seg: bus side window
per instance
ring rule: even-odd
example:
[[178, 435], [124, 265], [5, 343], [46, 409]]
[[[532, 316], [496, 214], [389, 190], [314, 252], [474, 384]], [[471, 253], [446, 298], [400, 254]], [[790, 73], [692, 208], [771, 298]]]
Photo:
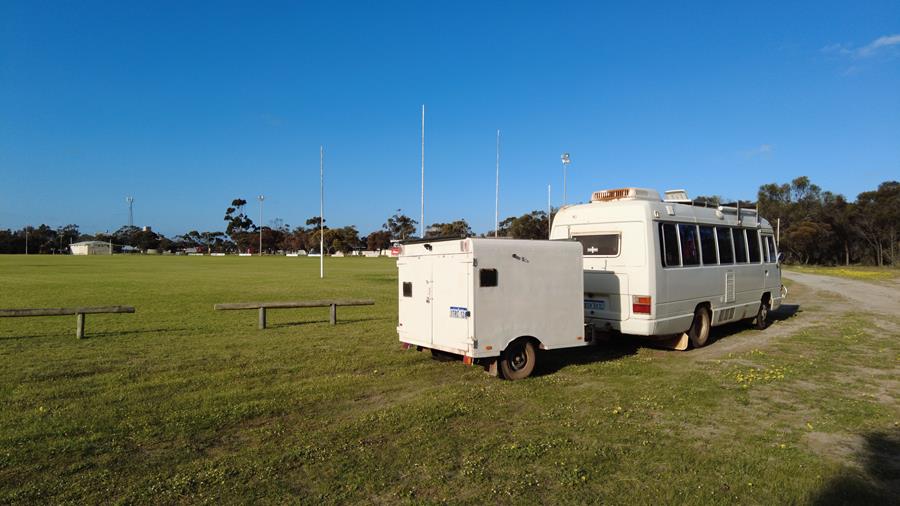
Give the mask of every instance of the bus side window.
[[747, 263], [747, 256], [745, 242], [744, 230], [739, 228], [733, 228], [732, 231], [733, 235], [735, 255], [736, 259], [735, 258], [736, 263]]
[[760, 258], [759, 235], [757, 230], [748, 229], [746, 230], [747, 236], [747, 243], [749, 254], [749, 259], [750, 263], [760, 263]]
[[659, 228], [660, 232], [660, 246], [662, 250], [661, 255], [662, 263], [663, 267], [677, 267], [681, 265], [675, 226], [674, 224], [667, 224], [661, 223]]
[[722, 264], [734, 264], [734, 256], [732, 246], [732, 236], [729, 228], [721, 227], [716, 227], [716, 232], [718, 240], [718, 244], [720, 260]]
[[774, 236], [766, 236], [766, 240], [768, 252], [768, 261], [772, 263], [777, 262], [777, 255], [775, 247]]
[[696, 225], [678, 224], [681, 243], [682, 257], [682, 265], [686, 266], [699, 265], [700, 261], [698, 240], [697, 233], [697, 229]]
[[713, 227], [709, 226], [699, 226], [702, 260], [704, 265], [714, 265], [718, 264], [718, 256], [716, 250], [715, 236]]

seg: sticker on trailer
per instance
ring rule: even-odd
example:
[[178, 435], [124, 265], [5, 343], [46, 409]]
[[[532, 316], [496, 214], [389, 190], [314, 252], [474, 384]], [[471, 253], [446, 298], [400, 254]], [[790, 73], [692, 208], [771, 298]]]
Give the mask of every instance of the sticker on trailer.
[[466, 307], [460, 307], [450, 306], [450, 318], [468, 318], [469, 314], [470, 314]]
[[605, 311], [607, 306], [607, 299], [593, 299], [589, 300], [585, 299], [584, 302], [584, 307], [585, 311], [590, 311], [592, 315], [594, 311]]

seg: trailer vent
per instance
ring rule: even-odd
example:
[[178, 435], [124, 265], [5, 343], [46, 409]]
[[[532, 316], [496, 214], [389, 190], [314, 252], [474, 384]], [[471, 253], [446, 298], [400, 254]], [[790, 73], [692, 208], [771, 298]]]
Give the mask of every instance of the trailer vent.
[[660, 201], [659, 195], [655, 190], [640, 188], [621, 188], [619, 189], [612, 189], [593, 192], [590, 202], [601, 202], [626, 199]]

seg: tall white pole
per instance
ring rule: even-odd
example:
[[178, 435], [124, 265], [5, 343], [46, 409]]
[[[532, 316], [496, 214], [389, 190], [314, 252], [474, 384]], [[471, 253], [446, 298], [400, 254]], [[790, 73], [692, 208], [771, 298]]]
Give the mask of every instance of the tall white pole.
[[263, 252], [262, 242], [263, 240], [263, 204], [264, 198], [263, 194], [258, 196], [259, 206], [259, 255], [262, 256]]
[[547, 201], [548, 207], [547, 205], [548, 227], [548, 239], [550, 238], [551, 228], [551, 215], [552, 211], [551, 196], [551, 186], [552, 185], [548, 184], [547, 189]]
[[495, 238], [499, 236], [499, 176], [500, 154], [500, 129], [497, 130], [496, 153], [496, 171], [495, 194]]
[[320, 144], [320, 279], [324, 279], [324, 146]]
[[424, 194], [425, 186], [424, 182], [425, 172], [425, 106], [423, 103], [422, 108], [421, 129], [422, 127], [421, 140], [421, 198], [420, 221], [420, 237], [424, 238], [425, 233], [424, 229], [425, 225], [424, 211], [425, 207], [425, 198]]

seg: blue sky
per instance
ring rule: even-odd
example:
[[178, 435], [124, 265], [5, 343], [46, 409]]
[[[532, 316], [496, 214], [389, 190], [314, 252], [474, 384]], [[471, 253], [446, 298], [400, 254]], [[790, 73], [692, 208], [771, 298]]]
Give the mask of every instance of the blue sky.
[[[759, 184], [808, 175], [821, 187], [853, 197], [885, 180], [900, 178], [900, 2], [698, 2], [682, 5], [671, 2], [471, 2], [4, 2], [0, 3], [0, 228], [78, 223], [84, 232], [114, 230], [127, 222], [126, 194], [135, 196], [135, 221], [171, 236], [192, 229], [224, 229], [223, 211], [234, 197], [266, 196], [264, 222], [276, 217], [293, 226], [318, 213], [318, 146], [326, 145], [326, 221], [333, 226], [355, 224], [363, 235], [377, 228], [398, 208], [419, 219], [420, 104], [426, 104], [426, 223], [466, 218], [478, 233], [493, 228], [495, 131], [502, 129], [501, 217], [546, 208], [546, 186], [552, 183], [554, 205], [562, 199], [561, 152], [570, 151], [569, 201], [585, 201], [593, 190], [631, 185], [753, 200]], [[256, 200], [248, 209], [256, 221]]]

